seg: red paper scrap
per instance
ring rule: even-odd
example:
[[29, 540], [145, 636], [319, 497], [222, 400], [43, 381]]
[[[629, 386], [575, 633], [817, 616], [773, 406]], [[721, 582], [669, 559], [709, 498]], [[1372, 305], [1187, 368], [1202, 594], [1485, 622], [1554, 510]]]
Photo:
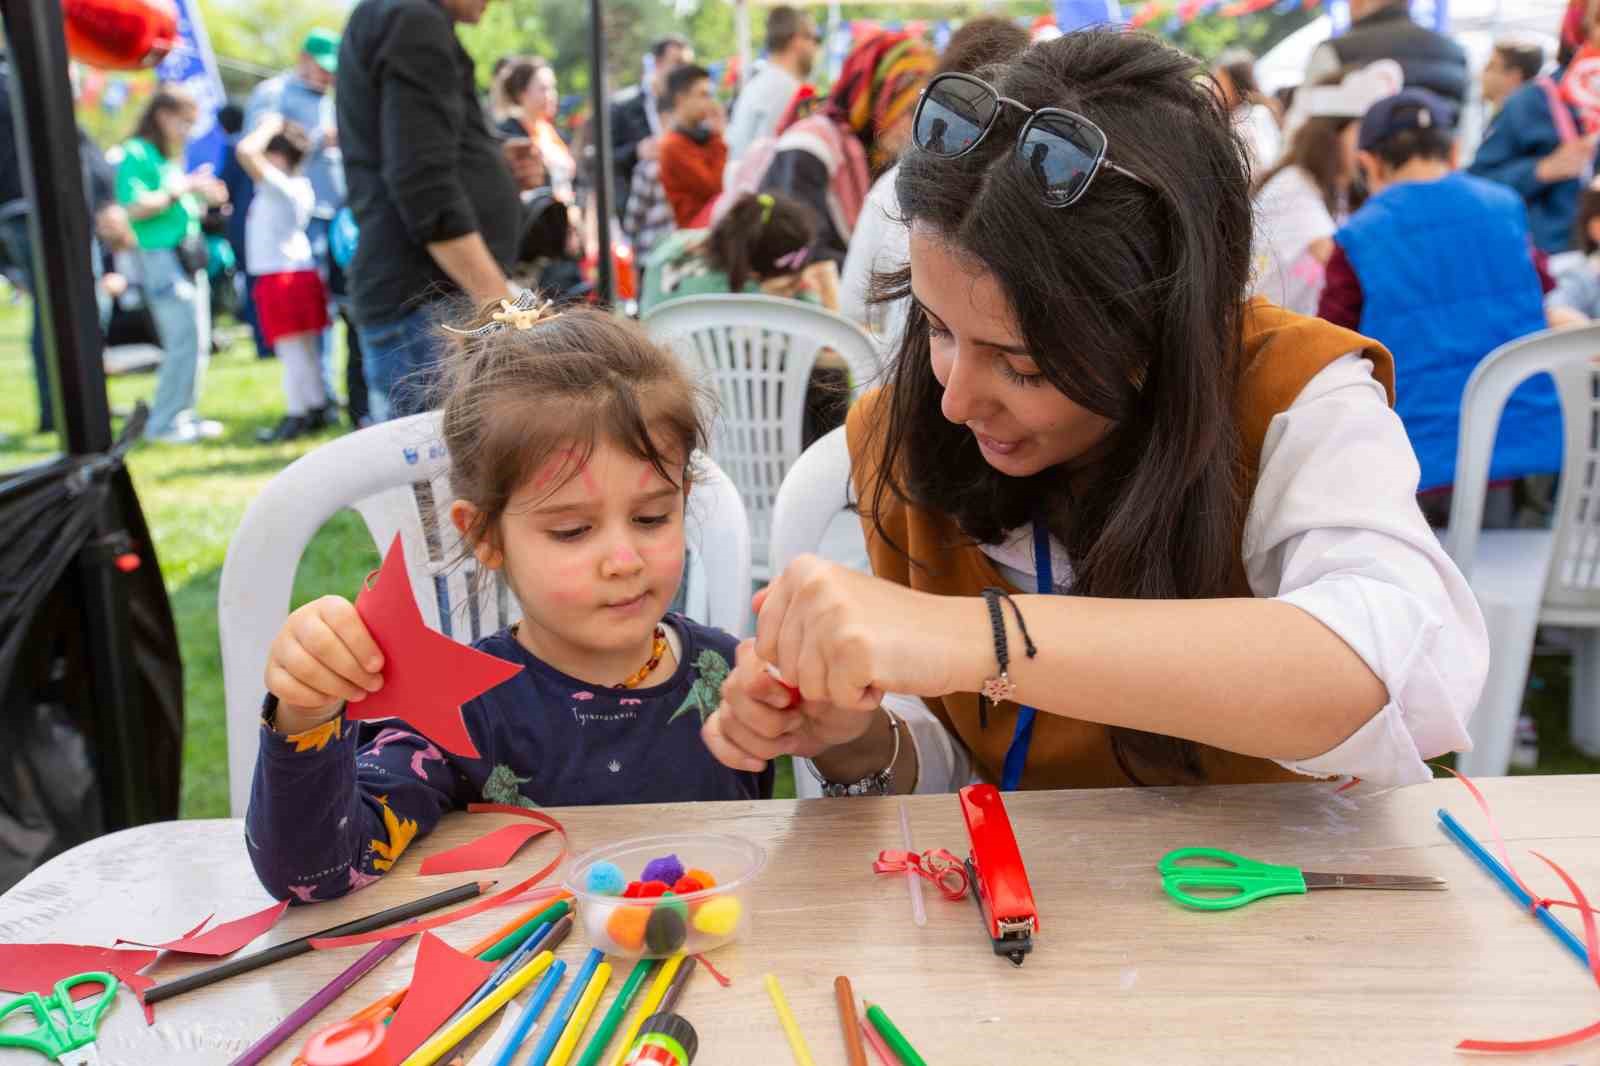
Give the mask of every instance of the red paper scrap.
[[457, 951], [430, 933], [423, 936], [415, 962], [409, 990], [389, 1026], [381, 1046], [390, 1065], [396, 1066], [436, 1032], [447, 1020], [495, 970], [496, 963], [482, 961]]
[[463, 722], [461, 705], [519, 673], [524, 667], [462, 645], [425, 625], [413, 595], [399, 534], [395, 535], [376, 580], [359, 594], [355, 606], [384, 657], [382, 689], [346, 706], [345, 718], [358, 721], [401, 717], [424, 736], [451, 753], [470, 758], [480, 757]]
[[430, 856], [421, 865], [420, 874], [424, 876], [503, 867], [528, 841], [551, 831], [550, 827], [533, 823], [504, 826], [472, 841], [442, 853]]
[[[159, 954], [154, 950], [127, 950], [94, 946], [65, 944], [0, 944], [0, 988], [19, 994], [33, 992], [46, 996], [53, 994], [56, 983], [65, 978], [88, 972], [109, 972], [131, 988], [142, 999], [143, 991], [155, 985], [156, 981], [137, 972], [153, 963]], [[85, 984], [74, 989], [75, 999], [100, 993], [100, 986]], [[147, 1019], [152, 1012], [146, 1007]]]
[[529, 877], [492, 896], [447, 914], [364, 933], [331, 938], [311, 939], [312, 948], [323, 950], [368, 943], [391, 938], [404, 931], [412, 933], [425, 931], [444, 926], [504, 904], [516, 901], [560, 867], [568, 852], [568, 840], [564, 828], [559, 821], [542, 812], [504, 804], [472, 804], [467, 808], [470, 813], [497, 813], [514, 815], [537, 822], [555, 831], [561, 839], [561, 850], [552, 861]]
[[284, 900], [255, 913], [214, 927], [203, 933], [199, 932], [210, 920], [210, 916], [193, 930], [174, 940], [157, 944], [119, 938], [117, 944], [129, 944], [195, 955], [217, 957], [233, 953], [273, 927], [287, 910], [290, 901]]

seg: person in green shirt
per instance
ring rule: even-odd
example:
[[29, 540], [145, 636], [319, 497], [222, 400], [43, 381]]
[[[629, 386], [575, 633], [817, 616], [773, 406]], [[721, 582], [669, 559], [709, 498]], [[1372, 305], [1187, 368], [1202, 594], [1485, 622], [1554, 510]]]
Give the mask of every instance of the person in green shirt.
[[220, 435], [221, 425], [195, 417], [194, 409], [210, 348], [210, 300], [199, 220], [208, 205], [226, 202], [226, 189], [207, 167], [186, 174], [182, 157], [198, 113], [192, 97], [176, 87], [162, 86], [151, 98], [132, 138], [123, 144], [115, 181], [117, 199], [126, 208], [138, 246], [139, 281], [164, 351], [151, 412], [145, 431], [147, 439], [185, 443]]

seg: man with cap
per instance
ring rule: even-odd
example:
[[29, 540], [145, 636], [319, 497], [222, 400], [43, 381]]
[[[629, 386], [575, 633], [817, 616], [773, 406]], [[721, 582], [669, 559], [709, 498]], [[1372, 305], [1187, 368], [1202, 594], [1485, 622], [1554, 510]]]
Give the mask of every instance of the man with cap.
[[[1504, 186], [1457, 171], [1453, 107], [1428, 90], [1408, 89], [1377, 102], [1364, 116], [1358, 135], [1358, 159], [1371, 196], [1335, 235], [1336, 248], [1329, 261], [1318, 315], [1381, 342], [1395, 354], [1395, 404], [1420, 464], [1419, 502], [1435, 526], [1444, 523], [1453, 481], [1462, 396], [1467, 379], [1479, 362], [1500, 345], [1547, 328], [1543, 297], [1553, 286], [1532, 239], [1522, 198]], [[1505, 408], [1491, 465], [1491, 478], [1498, 482], [1560, 469], [1561, 421], [1553, 385], [1542, 376], [1515, 391]]]

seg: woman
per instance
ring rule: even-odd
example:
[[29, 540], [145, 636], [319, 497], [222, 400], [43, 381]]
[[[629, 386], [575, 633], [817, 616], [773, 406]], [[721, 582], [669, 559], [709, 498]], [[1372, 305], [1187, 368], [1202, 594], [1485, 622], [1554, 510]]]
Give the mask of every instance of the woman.
[[1255, 184], [1257, 227], [1255, 291], [1294, 313], [1315, 314], [1323, 286], [1325, 268], [1334, 250], [1333, 236], [1350, 209], [1350, 189], [1359, 172], [1356, 159], [1359, 120], [1374, 102], [1399, 91], [1403, 84], [1401, 68], [1394, 60], [1383, 60], [1346, 76], [1342, 82], [1303, 89], [1294, 114], [1300, 120], [1290, 135], [1287, 151]]
[[226, 188], [205, 168], [188, 175], [183, 168], [184, 150], [198, 112], [194, 100], [181, 90], [165, 86], [155, 93], [140, 119], [134, 137], [122, 146], [123, 157], [116, 173], [117, 200], [126, 208], [138, 246], [137, 261], [144, 296], [154, 319], [163, 350], [152, 409], [145, 431], [146, 438], [184, 444], [221, 435], [219, 423], [195, 418], [194, 408], [210, 352], [210, 297], [200, 222], [207, 205], [226, 202]]
[[1212, 70], [1212, 77], [1247, 147], [1251, 172], [1258, 173], [1277, 162], [1282, 146], [1282, 136], [1276, 112], [1259, 89], [1255, 74], [1255, 57], [1245, 49], [1230, 49], [1221, 55]]
[[[703, 737], [731, 767], [796, 753], [832, 791], [933, 791], [963, 785], [972, 773], [1004, 785], [1043, 788], [1273, 780], [1350, 774], [1391, 785], [1429, 779], [1423, 759], [1469, 744], [1464, 725], [1483, 682], [1488, 642], [1470, 590], [1416, 510], [1417, 463], [1388, 401], [1393, 363], [1385, 349], [1353, 333], [1246, 299], [1252, 233], [1245, 162], [1228, 116], [1182, 54], [1145, 35], [1087, 31], [1029, 48], [988, 84], [948, 74], [930, 84], [899, 179], [899, 200], [910, 225], [910, 318], [886, 386], [854, 405], [847, 426], [853, 478], [875, 577], [802, 557], [761, 596], [756, 642], [744, 646]], [[802, 693], [797, 711], [764, 666], [770, 662]]]
[[513, 110], [499, 121], [498, 132], [509, 138], [528, 138], [541, 158], [550, 184], [558, 199], [570, 205], [575, 202], [573, 184], [576, 172], [574, 157], [554, 125], [559, 102], [554, 69], [538, 58], [524, 57], [512, 61], [501, 74], [503, 98], [513, 105]]

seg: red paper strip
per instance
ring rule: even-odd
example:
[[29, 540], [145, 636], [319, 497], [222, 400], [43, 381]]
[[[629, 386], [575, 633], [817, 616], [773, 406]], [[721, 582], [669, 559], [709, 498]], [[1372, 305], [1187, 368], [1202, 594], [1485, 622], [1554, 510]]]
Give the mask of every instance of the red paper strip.
[[442, 853], [430, 856], [422, 863], [419, 873], [424, 876], [503, 867], [528, 841], [551, 831], [549, 827], [536, 824], [516, 824], [502, 827], [472, 841]]
[[882, 851], [873, 866], [875, 872], [882, 874], [913, 872], [931, 882], [949, 900], [958, 901], [964, 898], [969, 888], [967, 874], [963, 863], [946, 849], [935, 849], [920, 854], [890, 850]]
[[419, 948], [408, 992], [389, 1025], [381, 1048], [391, 1066], [396, 1066], [440, 1028], [446, 1021], [494, 971], [497, 965], [460, 953], [432, 934], [424, 934]]
[[470, 813], [486, 812], [511, 814], [538, 822], [556, 832], [561, 840], [561, 850], [555, 859], [529, 877], [492, 896], [447, 914], [365, 933], [340, 937], [311, 939], [310, 943], [317, 949], [330, 949], [373, 942], [394, 937], [403, 929], [407, 932], [421, 932], [444, 926], [504, 904], [514, 901], [558, 869], [568, 854], [568, 838], [560, 822], [543, 812], [502, 804], [473, 804], [468, 807]]
[[273, 927], [287, 910], [290, 901], [284, 900], [248, 916], [216, 926], [203, 933], [198, 932], [212, 919], [208, 918], [193, 930], [174, 940], [158, 944], [119, 938], [117, 944], [130, 944], [189, 954], [216, 957], [230, 954], [246, 945]]
[[[34, 992], [44, 996], [52, 995], [57, 981], [85, 972], [102, 971], [111, 973], [142, 997], [142, 992], [157, 983], [153, 978], [143, 976], [136, 972], [152, 964], [159, 957], [156, 950], [125, 950], [95, 946], [63, 944], [0, 944], [0, 988], [16, 993]], [[74, 990], [75, 998], [98, 994], [99, 986], [81, 985]]]
[[346, 706], [345, 718], [360, 721], [400, 717], [430, 740], [451, 753], [471, 758], [480, 757], [462, 718], [461, 705], [519, 673], [523, 667], [463, 645], [426, 626], [413, 596], [400, 537], [395, 535], [374, 584], [362, 590], [354, 604], [384, 657], [382, 689]]

